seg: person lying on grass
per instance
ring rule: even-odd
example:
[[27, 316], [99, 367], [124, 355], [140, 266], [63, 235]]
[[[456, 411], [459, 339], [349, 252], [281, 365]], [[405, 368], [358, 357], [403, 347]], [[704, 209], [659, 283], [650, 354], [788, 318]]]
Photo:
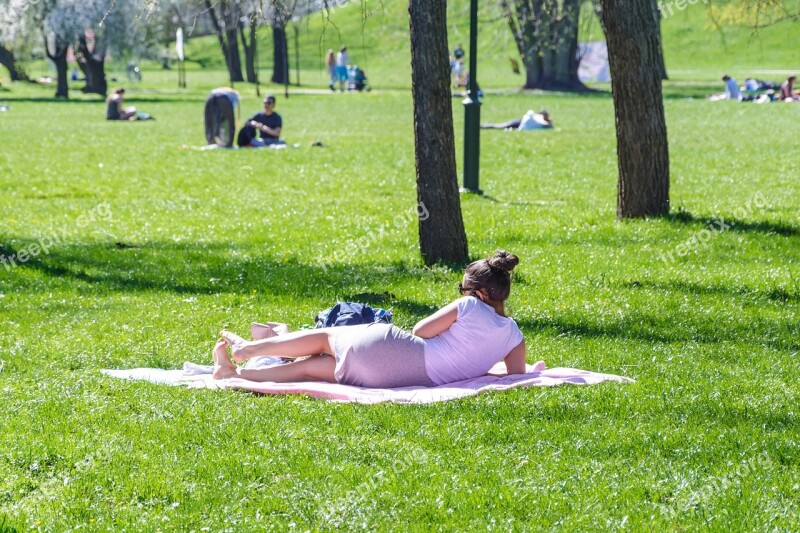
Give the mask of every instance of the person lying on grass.
[[[518, 257], [500, 249], [492, 257], [470, 263], [458, 288], [463, 296], [416, 324], [410, 334], [392, 324], [379, 323], [308, 330], [250, 342], [224, 329], [213, 350], [214, 379], [237, 377], [258, 382], [286, 382], [319, 381], [375, 388], [389, 388], [409, 386], [436, 386], [485, 375], [498, 361], [503, 360], [510, 375], [526, 373], [525, 346], [522, 333], [513, 319], [505, 316], [504, 302], [510, 296], [511, 272], [518, 263]], [[275, 367], [251, 369], [237, 367], [228, 354], [228, 346], [234, 361], [241, 362], [256, 356], [312, 357]]]
[[548, 129], [553, 127], [553, 123], [547, 110], [543, 109], [537, 114], [532, 110], [528, 110], [522, 119], [513, 120], [508, 122], [496, 124], [481, 124], [480, 127], [484, 129], [494, 129], [528, 131], [542, 129]]

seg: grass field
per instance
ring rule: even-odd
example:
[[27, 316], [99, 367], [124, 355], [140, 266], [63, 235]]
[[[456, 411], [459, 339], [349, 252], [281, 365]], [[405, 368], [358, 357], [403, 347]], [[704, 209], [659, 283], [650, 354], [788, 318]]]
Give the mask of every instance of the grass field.
[[[203, 144], [202, 105], [208, 88], [225, 82], [222, 71], [191, 71], [188, 91], [173, 90], [172, 74], [152, 73], [125, 99], [158, 120], [127, 124], [106, 123], [102, 102], [75, 92], [69, 103], [52, 100], [53, 87], [16, 84], [0, 96], [11, 108], [0, 114], [0, 253], [5, 259], [27, 250], [27, 262], [0, 266], [0, 531], [185, 531], [336, 530], [795, 531], [800, 529], [800, 432], [798, 425], [800, 326], [800, 168], [796, 142], [800, 105], [711, 103], [697, 98], [711, 89], [717, 66], [685, 55], [679, 64], [701, 74], [666, 84], [665, 99], [671, 157], [671, 217], [622, 222], [615, 219], [616, 165], [613, 106], [609, 94], [582, 96], [494, 91], [484, 97], [483, 121], [505, 121], [539, 105], [550, 109], [557, 127], [545, 133], [482, 132], [481, 196], [462, 196], [462, 208], [473, 258], [503, 247], [521, 256], [509, 309], [527, 338], [528, 360], [626, 375], [637, 383], [519, 390], [427, 406], [333, 404], [301, 397], [261, 397], [243, 393], [190, 390], [114, 380], [100, 373], [100, 368], [177, 367], [187, 360], [205, 364], [219, 329], [246, 332], [251, 321], [279, 320], [299, 328], [337, 300], [357, 300], [394, 309], [395, 323], [406, 328], [457, 296], [458, 269], [421, 267], [417, 240], [411, 98], [408, 91], [396, 89], [344, 95], [294, 91], [288, 100], [274, 86], [290, 150], [198, 152], [180, 146]], [[261, 107], [251, 87], [244, 89], [243, 118]], [[459, 167], [464, 112], [454, 98]], [[512, 87], [500, 77], [492, 88]]]
[[[615, 164], [612, 105], [608, 96], [488, 95], [483, 119], [501, 121], [534, 103], [550, 107], [558, 127], [539, 136], [487, 131], [482, 136], [482, 196], [462, 198], [472, 256], [507, 247], [522, 258], [510, 309], [526, 335], [530, 360], [630, 375], [637, 384], [516, 391], [428, 407], [335, 405], [303, 398], [267, 398], [235, 393], [194, 391], [115, 381], [100, 375], [100, 368], [177, 367], [185, 360], [207, 361], [214, 336], [222, 326], [245, 332], [251, 320], [282, 320], [298, 328], [337, 299], [356, 299], [395, 309], [396, 323], [406, 327], [455, 296], [458, 271], [420, 267], [414, 220], [407, 214], [415, 202], [410, 98], [408, 94], [296, 95], [278, 101], [287, 140], [302, 146], [282, 151], [198, 152], [178, 148], [202, 142], [202, 93], [177, 96], [133, 93], [131, 102], [158, 117], [154, 123], [113, 124], [102, 121], [102, 103], [37, 101], [50, 89], [16, 86], [0, 129], [3, 222], [0, 239], [6, 257], [38, 243], [50, 246], [21, 266], [0, 269], [1, 357], [0, 514], [16, 530], [89, 530], [412, 529], [688, 529], [789, 530], [798, 528], [798, 308], [798, 162], [794, 151], [772, 137], [744, 136], [754, 122], [768, 123], [776, 131], [791, 131], [800, 110], [788, 105], [726, 105], [673, 97], [666, 101], [672, 160], [673, 218], [622, 223], [615, 219]], [[713, 233], [705, 246], [690, 245], [714, 216], [736, 225]], [[358, 242], [371, 233], [377, 234], [366, 253]], [[249, 95], [243, 109], [255, 111], [259, 103]], [[319, 138], [325, 148], [306, 146]], [[679, 245], [692, 251], [679, 258]]]

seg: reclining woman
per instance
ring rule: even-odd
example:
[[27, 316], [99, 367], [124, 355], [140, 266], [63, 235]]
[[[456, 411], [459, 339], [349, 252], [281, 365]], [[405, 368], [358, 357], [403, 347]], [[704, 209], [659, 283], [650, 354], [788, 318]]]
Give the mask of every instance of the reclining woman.
[[[505, 316], [504, 302], [510, 294], [511, 272], [518, 262], [516, 255], [500, 250], [492, 257], [473, 262], [466, 268], [459, 290], [462, 296], [416, 324], [410, 333], [390, 324], [379, 323], [308, 330], [256, 341], [248, 341], [224, 329], [213, 350], [215, 380], [236, 377], [259, 382], [321, 381], [366, 387], [385, 388], [412, 386], [436, 386], [485, 375], [498, 361], [503, 360], [509, 374], [526, 373], [525, 346], [522, 334], [514, 320]], [[296, 358], [313, 355], [309, 358], [275, 367], [251, 369], [237, 367], [227, 354], [228, 346], [235, 361], [241, 362], [253, 357], [266, 355]]]

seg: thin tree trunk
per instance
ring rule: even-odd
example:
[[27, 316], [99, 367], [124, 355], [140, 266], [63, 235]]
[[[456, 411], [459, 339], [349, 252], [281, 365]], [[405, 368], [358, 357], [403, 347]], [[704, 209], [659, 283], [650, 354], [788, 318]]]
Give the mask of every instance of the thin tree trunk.
[[257, 36], [257, 24], [255, 16], [250, 18], [249, 27], [249, 40], [246, 35], [243, 26], [240, 27], [240, 35], [245, 54], [245, 68], [247, 81], [250, 83], [257, 83], [257, 71], [255, 63], [256, 56]]
[[288, 83], [288, 47], [285, 27], [275, 23], [273, 26], [273, 72], [271, 80], [273, 83], [282, 84]]
[[[67, 79], [67, 54], [69, 47], [69, 43], [56, 36], [54, 40], [55, 42], [55, 50], [51, 52], [46, 36], [44, 37], [44, 45], [47, 57], [53, 62], [57, 73], [57, 88], [55, 97], [69, 98], [69, 91]], [[42, 34], [45, 35], [44, 29], [42, 29]]]
[[17, 61], [12, 51], [5, 48], [4, 46], [0, 45], [0, 64], [4, 66], [8, 70], [11, 81], [30, 81], [29, 77], [22, 66]]
[[657, 23], [652, 14], [651, 0], [601, 0], [603, 23], [606, 31], [616, 123], [618, 164], [619, 170], [617, 216], [623, 218], [665, 215], [669, 212], [669, 161], [667, 136], [662, 97], [661, 74], [659, 70], [660, 47]]
[[244, 81], [242, 70], [240, 54], [238, 44], [237, 28], [235, 28], [226, 30], [226, 40], [228, 44], [228, 51], [230, 63], [229, 68], [232, 82], [240, 82]]
[[446, 12], [446, 0], [409, 0], [412, 84], [417, 192], [420, 212], [428, 214], [419, 219], [420, 249], [425, 264], [430, 265], [440, 262], [465, 263], [468, 259], [467, 240], [462, 217], [457, 181], [448, 56]]
[[[231, 83], [243, 81], [241, 69], [241, 63], [239, 57], [237, 32], [238, 20], [234, 25], [233, 30], [224, 29], [210, 0], [205, 0], [205, 4], [210, 17], [227, 66]], [[223, 11], [226, 6], [223, 2]], [[231, 37], [234, 39], [231, 44]]]

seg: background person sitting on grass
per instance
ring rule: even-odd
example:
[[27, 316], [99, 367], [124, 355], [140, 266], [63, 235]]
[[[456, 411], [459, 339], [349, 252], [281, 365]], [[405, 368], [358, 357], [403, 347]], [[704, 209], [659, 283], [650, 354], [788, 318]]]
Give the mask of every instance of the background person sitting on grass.
[[[379, 323], [308, 330], [250, 342], [224, 329], [213, 350], [214, 369], [213, 378], [218, 379], [237, 377], [258, 382], [288, 382], [311, 381], [335, 382], [362, 387], [386, 388], [410, 386], [435, 386], [485, 375], [500, 360], [504, 361], [509, 375], [526, 373], [525, 346], [522, 334], [514, 320], [505, 316], [504, 302], [510, 294], [511, 272], [518, 262], [516, 255], [500, 250], [493, 257], [473, 262], [467, 267], [458, 289], [463, 296], [416, 324], [411, 334], [391, 324]], [[230, 346], [233, 359], [240, 362], [256, 356], [279, 356], [294, 358], [315, 355], [307, 359], [269, 368], [249, 369], [237, 367], [228, 356], [226, 346]]]
[[123, 102], [125, 90], [124, 88], [117, 88], [106, 98], [106, 120], [136, 120], [137, 116], [137, 111], [135, 107], [129, 107], [125, 108]]
[[789, 102], [800, 99], [800, 94], [796, 91], [794, 91], [793, 86], [796, 80], [796, 76], [792, 75], [786, 81], [781, 84], [780, 89], [779, 100]]
[[279, 138], [282, 127], [282, 119], [280, 115], [274, 111], [276, 101], [274, 95], [267, 95], [264, 99], [264, 111], [256, 114], [248, 120], [247, 125], [253, 128], [260, 133], [260, 137], [255, 137], [250, 141], [249, 146], [258, 148], [275, 144], [285, 144]]
[[726, 74], [720, 79], [725, 82], [725, 92], [720, 94], [715, 94], [708, 97], [708, 100], [713, 101], [730, 100], [741, 101], [741, 93], [736, 79], [732, 78]]

